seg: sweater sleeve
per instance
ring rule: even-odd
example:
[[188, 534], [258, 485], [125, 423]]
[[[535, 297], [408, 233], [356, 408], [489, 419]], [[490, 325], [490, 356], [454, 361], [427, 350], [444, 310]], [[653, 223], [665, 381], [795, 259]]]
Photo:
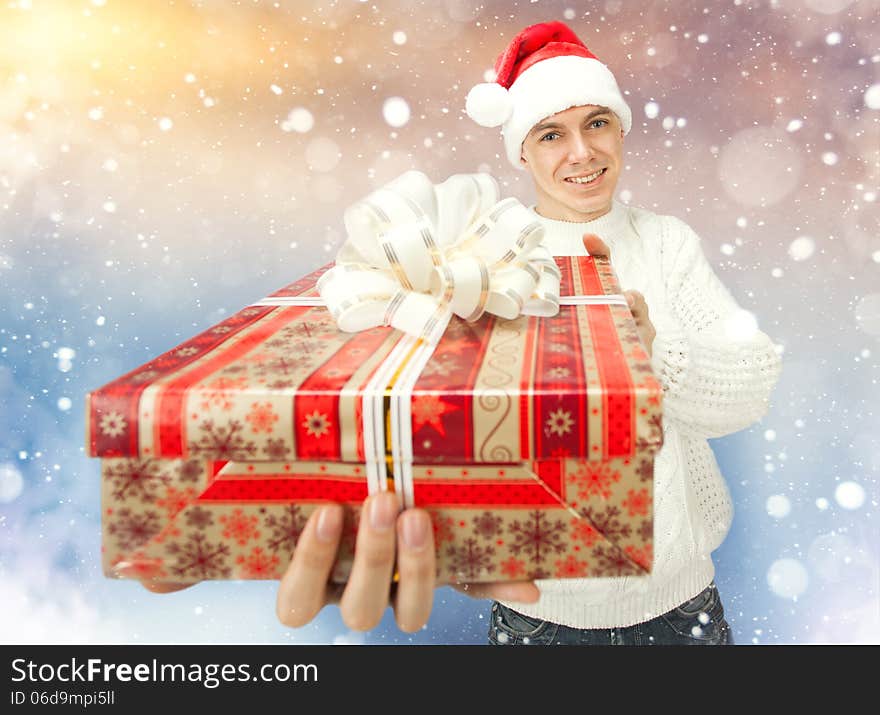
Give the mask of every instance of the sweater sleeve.
[[767, 411], [770, 395], [781, 372], [781, 358], [770, 338], [758, 328], [751, 314], [741, 309], [714, 272], [703, 252], [699, 236], [685, 223], [675, 217], [666, 217], [662, 246], [667, 300], [676, 325], [658, 327], [652, 347], [652, 366], [664, 389], [664, 416], [688, 429], [693, 434], [708, 438], [720, 437], [744, 429], [761, 418]]

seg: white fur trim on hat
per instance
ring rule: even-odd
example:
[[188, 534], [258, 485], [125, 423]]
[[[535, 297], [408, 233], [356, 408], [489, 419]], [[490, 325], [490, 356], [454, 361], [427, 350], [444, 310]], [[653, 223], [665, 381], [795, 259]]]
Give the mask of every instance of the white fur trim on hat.
[[631, 112], [620, 92], [613, 74], [604, 64], [595, 59], [572, 55], [564, 55], [543, 60], [526, 69], [516, 80], [508, 91], [513, 107], [512, 113], [502, 127], [502, 131], [507, 157], [511, 164], [518, 169], [524, 169], [520, 161], [522, 144], [532, 127], [547, 117], [574, 106], [589, 105], [606, 106], [616, 114], [626, 135], [631, 129]]

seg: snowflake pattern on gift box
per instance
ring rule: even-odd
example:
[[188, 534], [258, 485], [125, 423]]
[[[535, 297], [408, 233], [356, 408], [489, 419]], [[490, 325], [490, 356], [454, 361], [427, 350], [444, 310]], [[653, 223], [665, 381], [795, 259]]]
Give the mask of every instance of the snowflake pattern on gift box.
[[495, 550], [493, 546], [480, 546], [477, 540], [473, 538], [466, 538], [459, 547], [453, 546], [447, 547], [446, 554], [449, 558], [448, 567], [449, 573], [456, 578], [465, 581], [494, 572], [495, 568], [493, 561]]
[[248, 555], [240, 555], [236, 558], [236, 562], [240, 568], [242, 576], [246, 578], [261, 579], [266, 579], [273, 578], [277, 571], [279, 563], [279, 558], [277, 555], [264, 552], [262, 548], [258, 547], [254, 547]]
[[601, 535], [586, 519], [580, 518], [572, 518], [570, 522], [570, 534], [573, 540], [587, 548], [592, 548], [593, 545], [601, 539]]
[[231, 514], [224, 514], [219, 517], [219, 521], [223, 526], [223, 536], [228, 539], [233, 539], [241, 546], [245, 545], [252, 539], [258, 539], [260, 535], [257, 527], [259, 523], [259, 516], [246, 514], [241, 508], [235, 508]]
[[491, 512], [486, 511], [472, 519], [474, 525], [473, 532], [484, 539], [491, 540], [502, 534], [502, 519]]
[[185, 539], [171, 543], [166, 546], [166, 552], [176, 558], [174, 563], [170, 565], [172, 573], [178, 577], [194, 578], [200, 580], [222, 578], [229, 578], [232, 569], [228, 566], [230, 551], [229, 546], [221, 542], [215, 543], [208, 541], [206, 535], [201, 532], [194, 532]]
[[196, 498], [197, 494], [196, 490], [190, 487], [179, 489], [172, 485], [167, 486], [163, 497], [155, 499], [155, 504], [160, 508], [164, 509], [167, 519], [170, 520], [179, 512], [191, 503]]
[[213, 524], [213, 515], [211, 511], [200, 507], [196, 507], [187, 511], [185, 515], [185, 520], [188, 527], [203, 530]]
[[196, 460], [188, 460], [179, 463], [177, 470], [178, 481], [198, 483], [205, 473], [205, 465], [202, 461]]
[[522, 559], [518, 559], [514, 557], [509, 557], [500, 563], [500, 570], [503, 575], [509, 579], [514, 580], [523, 579], [526, 575], [527, 572], [525, 563]]
[[112, 462], [107, 465], [104, 472], [104, 478], [110, 482], [113, 499], [123, 499], [130, 498], [142, 501], [154, 501], [158, 495], [158, 489], [167, 484], [169, 479], [168, 475], [162, 473], [160, 463], [155, 460], [126, 459]]
[[[266, 544], [273, 552], [288, 555], [293, 553], [296, 544], [305, 526], [307, 519], [299, 506], [292, 504], [286, 505], [280, 514], [273, 513], [268, 515], [264, 520], [264, 526], [270, 533]], [[264, 513], [265, 509], [259, 510]]]
[[447, 517], [432, 515], [432, 522], [435, 546], [438, 546], [444, 543], [454, 540], [454, 526], [455, 520], [451, 517]]
[[642, 520], [641, 524], [636, 533], [642, 542], [648, 543], [652, 543], [654, 538], [654, 526], [653, 519], [648, 519]]
[[200, 409], [207, 412], [213, 405], [226, 413], [233, 408], [235, 396], [247, 387], [248, 381], [246, 377], [236, 378], [219, 377], [207, 383], [198, 390], [198, 395], [201, 399]]
[[617, 575], [640, 575], [642, 571], [623, 550], [611, 544], [600, 544], [595, 547], [592, 553], [594, 562], [597, 566], [594, 575], [610, 574]]
[[523, 521], [515, 520], [508, 526], [508, 531], [514, 538], [513, 543], [509, 544], [510, 550], [517, 555], [523, 552], [534, 562], [542, 562], [546, 557], [548, 552], [562, 553], [567, 547], [565, 539], [567, 532], [565, 523], [561, 520], [552, 521], [543, 511], [535, 510], [528, 513], [528, 519]]
[[316, 410], [306, 416], [302, 423], [302, 427], [305, 428], [308, 434], [317, 438], [321, 438], [330, 432], [331, 423], [327, 415]]
[[412, 400], [412, 409], [413, 431], [417, 432], [426, 426], [430, 426], [442, 436], [447, 436], [443, 422], [443, 416], [447, 413], [461, 409], [458, 405], [449, 404], [443, 400], [439, 394], [431, 393], [417, 393]]
[[575, 578], [573, 577], [583, 578], [588, 575], [588, 561], [579, 560], [572, 554], [569, 555], [563, 559], [556, 560], [554, 564], [555, 568], [554, 576], [557, 578]]
[[281, 461], [287, 458], [291, 451], [283, 438], [274, 439], [268, 438], [262, 449], [266, 456], [271, 461]]
[[652, 544], [648, 543], [643, 548], [639, 549], [634, 546], [630, 545], [625, 548], [625, 552], [630, 559], [642, 566], [646, 569], [650, 569], [653, 558], [653, 553]]
[[638, 475], [641, 482], [648, 482], [653, 478], [654, 472], [654, 459], [640, 459], [636, 468], [636, 474]]
[[571, 482], [578, 487], [577, 495], [579, 499], [588, 500], [597, 495], [605, 500], [611, 497], [613, 484], [621, 480], [621, 472], [605, 462], [594, 462], [583, 460], [578, 460], [575, 472], [571, 477]]
[[214, 420], [205, 420], [198, 426], [201, 433], [198, 441], [189, 443], [188, 448], [192, 455], [203, 455], [219, 461], [247, 461], [253, 458], [257, 450], [256, 444], [252, 441], [246, 441], [242, 435], [243, 425], [240, 421], [232, 420], [225, 426], [215, 426]]
[[627, 497], [623, 500], [622, 505], [627, 511], [630, 517], [638, 515], [643, 516], [647, 515], [651, 500], [647, 489], [642, 489], [638, 490], [630, 489], [627, 493]]
[[592, 523], [596, 530], [608, 540], [614, 543], [631, 536], [631, 523], [621, 521], [621, 511], [619, 507], [611, 505], [601, 509], [592, 506], [582, 507], [578, 511]]
[[112, 518], [108, 526], [108, 533], [115, 537], [119, 548], [123, 550], [133, 549], [148, 541], [162, 529], [162, 521], [159, 513], [151, 510], [140, 512], [127, 508], [122, 508], [112, 514]]
[[125, 433], [127, 427], [127, 423], [123, 415], [118, 412], [113, 411], [101, 416], [99, 426], [101, 433], [111, 438], [113, 438]]
[[549, 414], [545, 428], [545, 435], [549, 437], [554, 434], [561, 437], [569, 433], [574, 423], [570, 412], [561, 408]]
[[461, 365], [455, 354], [444, 353], [444, 354], [432, 356], [420, 375], [420, 379], [434, 376], [445, 377], [459, 373], [461, 369]]
[[265, 432], [271, 434], [274, 428], [275, 423], [279, 421], [280, 417], [274, 410], [271, 402], [262, 403], [254, 402], [245, 419], [251, 424], [251, 432], [256, 433]]

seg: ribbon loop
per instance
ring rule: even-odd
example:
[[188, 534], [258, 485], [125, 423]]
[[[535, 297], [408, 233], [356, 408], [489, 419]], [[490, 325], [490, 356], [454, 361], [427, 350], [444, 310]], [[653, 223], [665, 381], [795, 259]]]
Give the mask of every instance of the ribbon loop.
[[410, 170], [345, 210], [344, 221], [348, 237], [337, 257], [336, 265], [318, 281], [317, 288], [341, 330], [353, 332], [388, 324], [422, 340], [436, 334], [437, 317], [452, 313], [473, 322], [487, 312], [508, 320], [523, 315], [555, 316], [559, 308], [559, 272], [551, 255], [541, 244], [543, 228], [530, 211], [515, 198], [499, 199], [498, 183], [488, 174], [457, 174], [436, 186], [421, 172]]

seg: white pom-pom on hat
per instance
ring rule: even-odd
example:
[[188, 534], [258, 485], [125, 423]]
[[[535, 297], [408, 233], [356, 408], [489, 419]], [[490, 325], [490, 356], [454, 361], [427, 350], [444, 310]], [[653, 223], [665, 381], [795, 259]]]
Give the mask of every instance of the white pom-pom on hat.
[[504, 124], [513, 113], [513, 103], [507, 89], [496, 82], [476, 84], [469, 92], [466, 99], [466, 112], [468, 116], [480, 125], [486, 127], [495, 127]]

